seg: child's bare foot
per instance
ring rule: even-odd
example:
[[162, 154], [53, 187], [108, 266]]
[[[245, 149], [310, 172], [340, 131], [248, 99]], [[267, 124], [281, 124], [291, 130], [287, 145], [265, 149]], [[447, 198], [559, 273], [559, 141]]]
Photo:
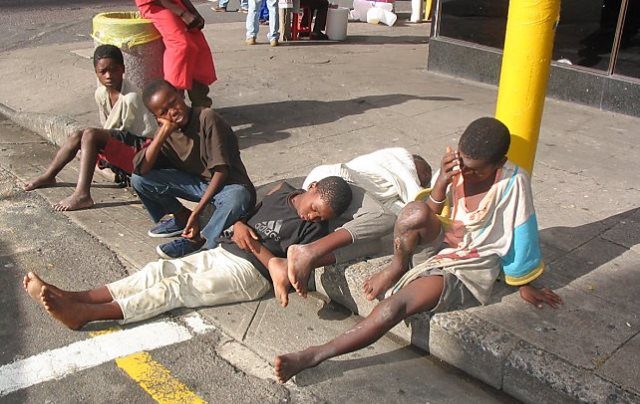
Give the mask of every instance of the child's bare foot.
[[87, 209], [93, 206], [94, 202], [90, 196], [79, 196], [74, 193], [70, 196], [62, 200], [53, 206], [55, 211], [71, 211], [78, 210]]
[[29, 272], [23, 279], [23, 285], [25, 289], [30, 296], [32, 298], [39, 303], [41, 301], [40, 296], [42, 288], [46, 283], [33, 272]]
[[301, 296], [306, 298], [307, 294], [308, 283], [309, 277], [313, 268], [313, 262], [316, 258], [312, 252], [308, 245], [291, 245], [287, 250], [288, 277], [289, 281], [298, 293]]
[[28, 181], [24, 183], [23, 188], [26, 191], [30, 191], [45, 186], [53, 185], [57, 182], [54, 176], [53, 178], [42, 175], [42, 176], [37, 177]]
[[282, 258], [272, 258], [269, 262], [269, 272], [273, 283], [275, 296], [283, 307], [288, 306], [288, 293], [290, 286], [289, 280], [287, 274], [287, 260]]
[[393, 262], [381, 271], [373, 275], [364, 282], [363, 291], [367, 300], [371, 301], [384, 293], [398, 281], [402, 274], [402, 272]]
[[88, 322], [86, 315], [86, 304], [74, 301], [63, 295], [59, 295], [46, 285], [43, 285], [40, 295], [41, 302], [49, 314], [72, 330], [78, 330]]
[[278, 356], [275, 359], [275, 372], [279, 383], [284, 383], [292, 377], [305, 369], [317, 366], [318, 362], [315, 358], [316, 356], [314, 346], [305, 350]]

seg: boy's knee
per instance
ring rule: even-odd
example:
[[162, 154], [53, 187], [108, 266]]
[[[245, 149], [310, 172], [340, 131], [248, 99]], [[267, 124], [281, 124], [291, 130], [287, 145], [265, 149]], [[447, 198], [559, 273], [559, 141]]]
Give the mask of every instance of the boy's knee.
[[405, 311], [402, 302], [397, 299], [388, 298], [383, 300], [378, 304], [377, 309], [379, 316], [379, 320], [382, 325], [389, 329], [393, 327], [405, 318]]
[[419, 201], [414, 201], [408, 203], [401, 211], [398, 216], [397, 223], [402, 226], [408, 228], [415, 228], [427, 224], [430, 217], [433, 213], [426, 203]]
[[90, 144], [88, 143], [96, 142], [99, 135], [98, 129], [96, 128], [88, 128], [84, 130], [82, 134], [81, 139], [82, 144]]
[[76, 141], [80, 141], [82, 138], [85, 130], [73, 130], [69, 135], [69, 139]]

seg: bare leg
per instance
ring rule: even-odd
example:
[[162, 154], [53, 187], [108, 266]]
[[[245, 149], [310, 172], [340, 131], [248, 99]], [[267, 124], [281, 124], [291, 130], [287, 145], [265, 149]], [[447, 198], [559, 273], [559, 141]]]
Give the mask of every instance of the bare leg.
[[67, 139], [63, 146], [59, 149], [45, 172], [41, 175], [26, 182], [23, 187], [25, 191], [30, 191], [44, 186], [56, 184], [56, 176], [76, 155], [81, 146], [81, 142], [83, 135], [83, 131], [74, 131]]
[[84, 131], [82, 136], [81, 147], [82, 151], [80, 165], [80, 171], [77, 185], [72, 195], [54, 205], [54, 209], [58, 211], [68, 211], [86, 209], [91, 207], [94, 203], [90, 194], [90, 188], [95, 169], [98, 151], [105, 147], [111, 135], [109, 131], [102, 129], [91, 128]]
[[441, 223], [428, 206], [422, 202], [411, 202], [404, 207], [399, 214], [394, 230], [394, 253], [391, 263], [384, 269], [364, 282], [363, 290], [367, 299], [372, 300], [379, 296], [396, 283], [407, 270], [409, 266], [409, 261], [418, 243], [427, 243], [433, 241], [439, 233], [441, 228]]
[[276, 257], [269, 260], [268, 269], [273, 283], [275, 296], [283, 307], [288, 306], [288, 293], [291, 286], [287, 274], [287, 260], [285, 259]]
[[51, 293], [78, 302], [93, 304], [106, 303], [113, 301], [113, 299], [109, 291], [105, 285], [91, 290], [76, 292], [72, 292], [63, 290], [42, 280], [38, 275], [30, 271], [23, 279], [23, 285], [28, 294], [36, 301], [41, 302], [41, 296], [42, 287], [46, 286]]
[[123, 318], [123, 314], [118, 304], [114, 301], [108, 303], [92, 304], [79, 302], [71, 299], [64, 295], [59, 295], [53, 292], [47, 285], [42, 287], [40, 297], [43, 305], [50, 315], [71, 329], [75, 330], [79, 329], [87, 323], [92, 321], [103, 320], [115, 320]]
[[312, 243], [304, 245], [293, 245], [288, 248], [287, 253], [288, 276], [289, 280], [300, 296], [306, 297], [308, 288], [308, 282], [311, 271], [316, 267], [322, 265], [326, 265], [335, 262], [335, 257], [331, 254], [335, 249], [349, 245], [353, 242], [351, 234], [346, 229], [340, 229]]
[[443, 278], [439, 276], [430, 276], [416, 279], [397, 293], [379, 303], [369, 315], [354, 327], [327, 343], [319, 346], [313, 346], [301, 351], [278, 356], [275, 360], [275, 371], [279, 382], [283, 383], [303, 370], [313, 367], [330, 358], [364, 348], [376, 341], [402, 320], [415, 313], [435, 307], [443, 291]]

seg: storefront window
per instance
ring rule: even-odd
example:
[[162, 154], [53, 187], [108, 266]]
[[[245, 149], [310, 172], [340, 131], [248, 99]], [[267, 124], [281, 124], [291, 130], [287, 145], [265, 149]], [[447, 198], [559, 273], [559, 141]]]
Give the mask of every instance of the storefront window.
[[[561, 63], [595, 70], [604, 73], [610, 73], [611, 59], [622, 4], [622, 0], [562, 0], [561, 5], [560, 20], [556, 31], [552, 59]], [[439, 26], [438, 35], [503, 50], [508, 10], [509, 0], [440, 0]], [[633, 77], [640, 78], [640, 0], [627, 0], [626, 18], [620, 37], [620, 44], [613, 73]]]
[[502, 49], [504, 45], [504, 39], [508, 7], [508, 0], [441, 0], [440, 27], [439, 34], [446, 37], [470, 42], [491, 47]]
[[619, 50], [615, 64], [614, 73], [631, 77], [640, 78], [640, 0], [630, 0], [628, 4], [625, 20], [623, 27]]
[[604, 71], [608, 69], [615, 35], [615, 31], [619, 13], [621, 0], [563, 0], [561, 4], [560, 22], [555, 37], [553, 59], [557, 61]]

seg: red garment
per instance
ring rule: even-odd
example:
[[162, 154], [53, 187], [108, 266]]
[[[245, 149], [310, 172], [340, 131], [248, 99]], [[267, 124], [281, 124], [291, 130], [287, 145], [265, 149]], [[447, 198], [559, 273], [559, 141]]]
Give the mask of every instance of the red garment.
[[[178, 89], [191, 90], [193, 80], [208, 86], [217, 79], [212, 55], [206, 39], [200, 30], [195, 29], [187, 30], [183, 21], [170, 10], [152, 3], [147, 3], [148, 0], [135, 0], [142, 17], [151, 20], [156, 28], [160, 33], [166, 49], [163, 56], [163, 62], [164, 78]], [[185, 11], [187, 9], [180, 0], [171, 0]]]
[[137, 153], [151, 143], [151, 139], [147, 139], [132, 135], [125, 131], [112, 130], [111, 133], [104, 148], [97, 154], [97, 165], [101, 166], [101, 160], [105, 161], [111, 165], [125, 171], [129, 174], [133, 173], [133, 159]]

